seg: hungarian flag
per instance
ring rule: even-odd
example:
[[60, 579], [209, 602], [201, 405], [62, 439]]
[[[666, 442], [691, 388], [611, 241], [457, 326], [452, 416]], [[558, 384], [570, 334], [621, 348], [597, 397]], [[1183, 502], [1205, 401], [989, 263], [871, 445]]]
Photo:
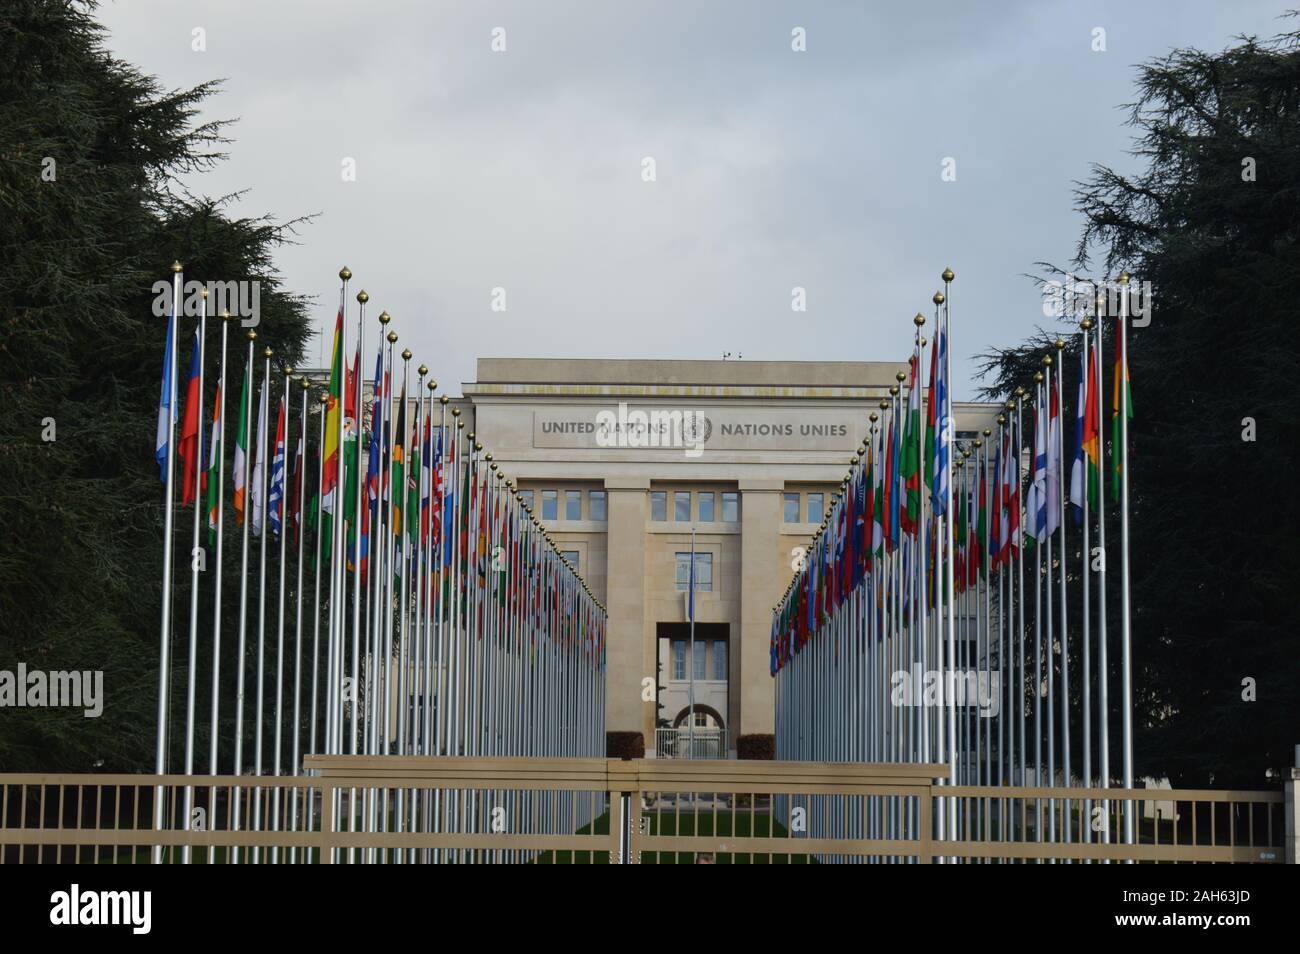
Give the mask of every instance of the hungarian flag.
[[911, 373], [901, 466], [906, 498], [906, 503], [901, 516], [902, 527], [909, 535], [916, 536], [920, 523], [920, 450], [919, 446], [921, 425], [920, 410], [919, 365], [919, 351], [910, 359]]
[[208, 537], [209, 545], [215, 546], [218, 520], [221, 503], [221, 494], [219, 468], [221, 458], [220, 433], [222, 429], [221, 415], [222, 411], [222, 396], [219, 384], [215, 393], [208, 465], [208, 469], [204, 475], [204, 487], [206, 494]]
[[173, 427], [171, 400], [174, 373], [173, 360], [175, 319], [169, 308], [161, 390], [157, 421], [155, 457], [159, 467], [161, 481], [166, 482], [169, 448]]
[[1121, 425], [1121, 386], [1123, 390], [1123, 409], [1128, 420], [1133, 420], [1133, 407], [1129, 375], [1124, 347], [1124, 338], [1117, 333], [1113, 385], [1112, 430], [1112, 498], [1119, 499], [1121, 492], [1121, 476], [1126, 449], [1123, 445]]
[[250, 423], [251, 381], [251, 360], [246, 369], [241, 395], [234, 459], [234, 497], [233, 502], [236, 518], [236, 526], [242, 526], [245, 518], [245, 507], [248, 431]]
[[341, 307], [337, 316], [333, 338], [330, 379], [326, 412], [324, 447], [324, 472], [322, 476], [322, 506], [325, 513], [333, 514], [338, 495], [340, 451], [339, 444], [340, 416], [343, 409], [341, 403], [344, 379], [342, 344], [343, 312]]
[[196, 502], [196, 470], [200, 453], [200, 424], [201, 406], [200, 381], [202, 361], [202, 343], [196, 328], [190, 371], [186, 389], [184, 410], [178, 454], [181, 462], [182, 482], [182, 507]]

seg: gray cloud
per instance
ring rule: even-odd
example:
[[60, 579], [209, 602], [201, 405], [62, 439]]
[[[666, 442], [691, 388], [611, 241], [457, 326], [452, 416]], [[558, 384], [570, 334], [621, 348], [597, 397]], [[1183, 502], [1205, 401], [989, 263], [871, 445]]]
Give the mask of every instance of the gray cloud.
[[[1177, 46], [1224, 47], [1237, 32], [1273, 34], [1280, 7], [1266, 2], [1162, 4], [1100, 3], [897, 4], [876, 10], [859, 3], [624, 3], [202, 2], [119, 0], [100, 7], [111, 50], [173, 87], [228, 77], [203, 118], [238, 117], [229, 161], [189, 184], [211, 196], [248, 188], [237, 212], [322, 213], [278, 259], [291, 289], [319, 296], [319, 318], [332, 326], [338, 267], [346, 262], [416, 355], [453, 393], [474, 376], [475, 357], [508, 355], [715, 358], [728, 350], [752, 359], [892, 359], [908, 353], [914, 312], [927, 310], [942, 267], [952, 265], [956, 395], [970, 396], [971, 356], [992, 344], [1014, 343], [1044, 321], [1037, 292], [1023, 276], [1037, 259], [1067, 262], [1079, 229], [1070, 189], [1094, 161], [1132, 169], [1121, 105], [1133, 97], [1134, 65]], [[791, 287], [807, 288], [809, 311], [791, 314]], [[507, 290], [508, 312], [492, 313], [489, 295], [497, 285]], [[791, 52], [790, 30], [807, 29], [808, 52]], [[1106, 28], [1108, 52], [1091, 52], [1091, 29]], [[940, 182], [940, 161], [957, 159], [957, 182]], [[658, 182], [641, 182], [641, 159], [656, 159]], [[508, 51], [490, 51], [491, 29], [506, 29]], [[357, 160], [357, 182], [340, 181], [344, 156]], [[206, 30], [207, 52], [190, 49], [195, 27]]]

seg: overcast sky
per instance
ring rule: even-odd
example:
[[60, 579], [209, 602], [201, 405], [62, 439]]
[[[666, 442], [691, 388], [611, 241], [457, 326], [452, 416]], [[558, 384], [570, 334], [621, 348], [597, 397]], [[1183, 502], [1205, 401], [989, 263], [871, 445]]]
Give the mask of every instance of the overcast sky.
[[[317, 297], [316, 320], [333, 322], [341, 264], [371, 294], [370, 314], [387, 308], [403, 341], [451, 394], [473, 379], [478, 356], [701, 358], [898, 360], [909, 354], [913, 314], [926, 311], [946, 264], [958, 274], [952, 294], [956, 397], [971, 397], [975, 353], [1022, 340], [1043, 318], [1039, 293], [1025, 276], [1039, 259], [1067, 264], [1080, 228], [1071, 189], [1094, 161], [1132, 170], [1123, 104], [1132, 100], [1135, 65], [1182, 45], [1219, 51], [1238, 33], [1274, 34], [1286, 3], [1250, 1], [949, 3], [713, 2], [397, 2], [393, 0], [105, 0], [99, 11], [112, 51], [173, 88], [226, 78], [203, 118], [236, 118], [227, 162], [188, 185], [211, 196], [247, 189], [237, 214], [320, 215], [276, 258], [290, 289]], [[806, 288], [807, 312], [790, 308], [795, 287]], [[791, 50], [794, 29], [806, 31], [806, 52]], [[955, 159], [956, 181], [940, 178], [947, 157]], [[1092, 51], [1097, 27], [1105, 29], [1105, 52]], [[355, 159], [355, 181], [343, 181], [346, 158]], [[497, 288], [504, 289], [506, 311], [492, 310]], [[654, 159], [655, 182], [644, 181], [645, 158]], [[496, 29], [504, 30], [505, 51], [492, 50]], [[199, 27], [207, 50], [193, 50]]]

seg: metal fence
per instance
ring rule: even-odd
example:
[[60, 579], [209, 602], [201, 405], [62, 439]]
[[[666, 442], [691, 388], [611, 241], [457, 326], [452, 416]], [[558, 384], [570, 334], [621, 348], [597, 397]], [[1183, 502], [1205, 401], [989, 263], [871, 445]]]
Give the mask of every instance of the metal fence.
[[662, 759], [727, 759], [729, 754], [727, 729], [723, 728], [695, 728], [693, 735], [688, 728], [660, 728], [655, 730], [655, 747], [656, 757]]
[[[648, 760], [319, 756], [307, 759], [305, 776], [0, 775], [0, 861], [7, 863], [147, 863], [151, 861], [209, 863], [784, 863], [1238, 862], [1273, 863], [1284, 861], [1283, 793], [1193, 790], [1140, 790], [941, 786], [947, 767], [932, 765], [654, 759]], [[937, 838], [935, 819], [954, 808], [961, 823], [949, 839]], [[1118, 843], [1124, 812], [1135, 812], [1136, 844]], [[1143, 818], [1142, 802], [1171, 803], [1173, 812]], [[152, 827], [154, 799], [162, 799], [164, 828]], [[192, 789], [189, 825], [183, 812], [186, 788]], [[259, 818], [257, 831], [241, 827], [239, 819]]]

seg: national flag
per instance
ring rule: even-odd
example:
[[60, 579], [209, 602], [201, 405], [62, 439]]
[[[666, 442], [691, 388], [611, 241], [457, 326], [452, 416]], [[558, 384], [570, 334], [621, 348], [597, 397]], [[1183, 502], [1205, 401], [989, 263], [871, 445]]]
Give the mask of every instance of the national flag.
[[271, 533], [278, 537], [281, 531], [284, 506], [286, 433], [285, 435], [286, 413], [283, 397], [278, 404], [277, 420], [274, 449], [271, 465], [270, 487], [268, 500], [269, 514], [268, 520]]
[[292, 470], [290, 496], [290, 512], [295, 544], [300, 543], [302, 531], [302, 514], [304, 471], [304, 435], [300, 433], [296, 448]]
[[218, 519], [221, 502], [221, 493], [219, 469], [222, 451], [220, 444], [222, 401], [223, 400], [219, 383], [214, 396], [210, 449], [208, 457], [208, 469], [204, 474], [204, 489], [206, 493], [207, 521], [209, 546], [215, 546]]
[[1121, 423], [1121, 386], [1123, 390], [1123, 403], [1126, 419], [1133, 420], [1133, 406], [1128, 366], [1124, 352], [1124, 338], [1116, 333], [1116, 351], [1113, 382], [1112, 417], [1112, 499], [1119, 499], [1121, 492], [1121, 476], [1126, 449], [1123, 445]]
[[919, 444], [921, 427], [919, 373], [920, 349], [911, 359], [911, 380], [909, 385], [907, 414], [904, 437], [901, 467], [906, 496], [906, 504], [902, 513], [902, 527], [909, 535], [916, 536], [920, 523], [920, 451]]
[[325, 513], [333, 514], [338, 495], [340, 454], [339, 441], [340, 415], [343, 409], [341, 402], [344, 380], [342, 341], [343, 325], [343, 312], [341, 307], [337, 315], [332, 347], [331, 370], [326, 411], [324, 446], [324, 472], [322, 476], [322, 506]]
[[169, 450], [169, 445], [173, 431], [173, 424], [171, 404], [171, 395], [173, 384], [173, 361], [175, 318], [169, 307], [160, 400], [158, 410], [155, 457], [159, 467], [161, 481], [166, 482]]
[[1090, 351], [1083, 425], [1082, 445], [1084, 454], [1089, 504], [1095, 511], [1097, 507], [1100, 487], [1101, 455], [1099, 410], [1100, 398], [1096, 388], [1099, 357], [1097, 345], [1095, 339]]
[[251, 387], [252, 369], [251, 363], [246, 367], [243, 385], [241, 390], [240, 405], [233, 466], [234, 470], [234, 492], [233, 503], [236, 519], [236, 526], [242, 526], [245, 516], [245, 509], [248, 431], [250, 418]]
[[394, 434], [393, 454], [391, 468], [393, 487], [392, 514], [393, 524], [392, 531], [395, 536], [401, 536], [404, 503], [405, 475], [406, 408], [407, 400], [404, 382], [399, 403]]
[[1070, 481], [1070, 501], [1076, 524], [1082, 524], [1086, 464], [1083, 446], [1084, 416], [1085, 396], [1088, 384], [1086, 354], [1081, 350], [1080, 355], [1080, 378], [1077, 390], [1077, 401]]
[[1034, 413], [1033, 460], [1032, 483], [1028, 501], [1027, 516], [1029, 520], [1028, 533], [1039, 543], [1046, 539], [1048, 532], [1047, 476], [1047, 410], [1043, 384], [1038, 385]]
[[946, 335], [941, 325], [936, 336], [936, 349], [934, 357], [937, 367], [934, 374], [935, 390], [931, 397], [936, 406], [931, 415], [938, 427], [933, 439], [936, 445], [932, 497], [933, 508], [936, 516], [945, 516], [949, 484], [951, 423], [948, 419], [948, 401], [947, 348]]
[[988, 485], [987, 460], [979, 464], [978, 499], [978, 513], [976, 529], [975, 551], [977, 555], [977, 563], [981, 576], [987, 577], [991, 555], [989, 560], [984, 559], [984, 549], [989, 538], [988, 507]]
[[202, 341], [196, 328], [189, 375], [186, 390], [180, 442], [178, 448], [178, 455], [181, 462], [182, 489], [181, 506], [196, 502], [196, 471], [201, 453], [201, 406], [200, 380], [202, 365]]
[[251, 488], [252, 504], [252, 531], [255, 537], [261, 535], [265, 520], [265, 502], [264, 495], [267, 416], [269, 412], [269, 388], [264, 386], [259, 399], [259, 410]]
[[991, 448], [993, 459], [993, 471], [991, 483], [989, 542], [989, 569], [998, 567], [1003, 559], [1002, 534], [1004, 524], [1001, 494], [1001, 480], [1003, 451], [1001, 441], [998, 446]]

